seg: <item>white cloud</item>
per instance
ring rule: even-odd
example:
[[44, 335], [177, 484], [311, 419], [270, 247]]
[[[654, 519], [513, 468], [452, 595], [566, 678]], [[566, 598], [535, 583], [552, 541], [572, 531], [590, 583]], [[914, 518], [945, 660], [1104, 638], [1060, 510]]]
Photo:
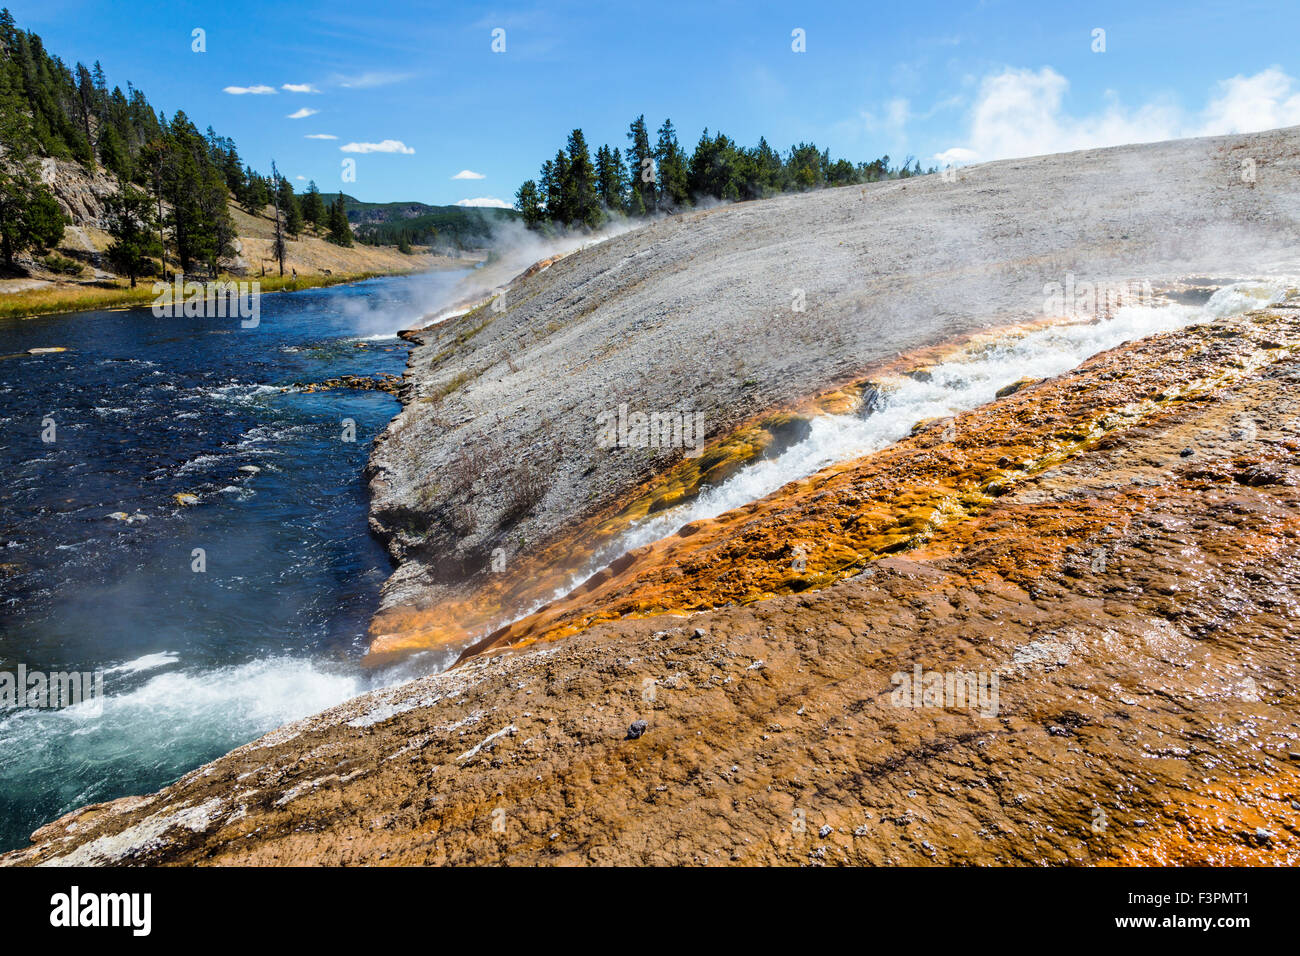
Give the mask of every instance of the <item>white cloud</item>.
[[468, 169], [464, 169], [451, 177], [454, 180], [480, 180], [486, 178], [484, 174], [472, 171]]
[[287, 115], [287, 118], [294, 119], [302, 119], [319, 113], [319, 110], [303, 107], [293, 113]]
[[974, 162], [978, 155], [972, 150], [958, 147], [954, 147], [934, 155], [933, 159], [944, 166]]
[[297, 175], [296, 174], [295, 179], [299, 181], [306, 181], [306, 177], [302, 175]]
[[351, 142], [340, 147], [341, 151], [352, 153], [388, 153], [415, 154], [415, 149], [406, 146], [402, 141], [388, 139], [377, 143]]
[[319, 93], [319, 90], [309, 83], [298, 84], [286, 83], [281, 86], [284, 91], [295, 93]]
[[1069, 84], [1064, 77], [1047, 66], [1036, 72], [1028, 70], [1008, 70], [984, 80], [974, 107], [971, 122], [971, 147], [980, 159], [1016, 157], [1137, 142], [1146, 142], [1177, 137], [1179, 128], [1177, 109], [1168, 103], [1152, 102], [1132, 111], [1126, 109], [1111, 95], [1111, 102], [1102, 112], [1080, 118], [1063, 114], [1061, 103]]
[[458, 200], [455, 204], [456, 206], [472, 207], [513, 208], [511, 204], [496, 197], [479, 197], [475, 198]]
[[346, 88], [361, 89], [372, 88], [402, 82], [413, 77], [413, 74], [407, 73], [376, 71], [370, 71], [350, 76], [336, 76], [335, 80], [339, 86]]
[[247, 94], [260, 95], [275, 94], [276, 90], [273, 87], [265, 85], [255, 85], [246, 87], [234, 86], [228, 86], [223, 88], [223, 92], [234, 95], [243, 95]]
[[961, 154], [963, 161], [983, 161], [1187, 137], [1248, 132], [1300, 124], [1300, 91], [1293, 91], [1295, 80], [1275, 66], [1249, 77], [1239, 75], [1219, 83], [1216, 94], [1199, 113], [1188, 113], [1167, 97], [1157, 97], [1135, 108], [1126, 108], [1112, 90], [1107, 92], [1102, 110], [1075, 117], [1063, 111], [1062, 100], [1069, 86], [1068, 79], [1047, 66], [1037, 71], [1010, 68], [984, 78], [970, 116], [966, 144], [937, 153], [935, 159]]
[[307, 134], [305, 138], [317, 140], [337, 140], [338, 136], [331, 134]]
[[1300, 124], [1300, 92], [1292, 93], [1293, 79], [1277, 67], [1271, 67], [1251, 77], [1237, 76], [1219, 83], [1219, 96], [1211, 101], [1203, 112], [1203, 135], [1251, 132]]

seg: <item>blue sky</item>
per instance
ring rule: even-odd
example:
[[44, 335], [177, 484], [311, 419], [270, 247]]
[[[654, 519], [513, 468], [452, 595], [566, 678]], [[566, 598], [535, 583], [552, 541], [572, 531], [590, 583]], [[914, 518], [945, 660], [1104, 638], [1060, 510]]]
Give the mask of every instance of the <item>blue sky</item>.
[[[101, 60], [112, 86], [133, 82], [167, 115], [182, 107], [197, 125], [233, 137], [246, 161], [266, 172], [273, 157], [286, 176], [315, 179], [323, 191], [339, 189], [342, 159], [355, 159], [357, 178], [344, 189], [365, 200], [446, 203], [488, 198], [510, 201], [517, 186], [562, 144], [570, 129], [582, 126], [591, 145], [626, 146], [627, 122], [643, 111], [653, 131], [669, 115], [688, 151], [707, 125], [749, 146], [763, 134], [778, 150], [806, 140], [853, 160], [914, 155], [928, 166], [1115, 143], [1300, 124], [1300, 63], [1295, 62], [1300, 6], [1292, 0], [1220, 3], [937, 2], [924, 4], [700, 2], [503, 4], [343, 2], [83, 2], [10, 0], [18, 26], [38, 32], [66, 62]], [[195, 28], [205, 30], [206, 53], [191, 51]], [[794, 29], [805, 31], [806, 53], [791, 50]], [[491, 51], [495, 28], [505, 30], [505, 53]], [[1094, 51], [1096, 29], [1104, 30], [1105, 52]], [[483, 178], [452, 178], [464, 170]]]

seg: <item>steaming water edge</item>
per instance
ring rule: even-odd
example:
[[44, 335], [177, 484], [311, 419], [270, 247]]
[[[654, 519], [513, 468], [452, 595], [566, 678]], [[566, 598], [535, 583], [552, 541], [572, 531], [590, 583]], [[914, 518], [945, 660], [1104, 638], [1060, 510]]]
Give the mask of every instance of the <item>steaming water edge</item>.
[[1233, 283], [1217, 290], [1203, 305], [1124, 306], [1108, 320], [1060, 324], [999, 337], [994, 344], [968, 348], [930, 369], [928, 382], [908, 377], [881, 380], [883, 395], [871, 415], [824, 415], [813, 419], [808, 437], [772, 458], [749, 465], [719, 485], [706, 487], [692, 501], [636, 522], [548, 600], [557, 600], [625, 553], [664, 538], [692, 522], [715, 517], [773, 493], [787, 483], [807, 477], [828, 466], [869, 454], [905, 437], [919, 421], [950, 416], [993, 400], [998, 390], [1023, 378], [1047, 378], [1067, 372], [1092, 356], [1129, 341], [1266, 306], [1281, 300], [1296, 281], [1290, 277]]
[[[104, 712], [96, 717], [85, 706], [58, 710], [0, 710], [0, 848], [20, 846], [34, 828], [79, 805], [152, 790], [277, 726], [407, 675], [401, 672], [369, 673], [359, 668], [368, 622], [391, 565], [367, 529], [367, 499], [360, 476], [371, 440], [399, 409], [393, 397], [377, 392], [282, 393], [284, 386], [345, 374], [401, 373], [408, 351], [394, 333], [446, 297], [466, 272], [457, 270], [261, 298], [261, 326], [243, 330], [236, 319], [160, 319], [138, 310], [0, 322], [0, 391], [0, 671], [104, 671]], [[205, 549], [207, 572], [191, 571], [193, 548]], [[356, 442], [341, 441], [344, 418], [356, 421]], [[57, 424], [54, 443], [40, 440], [45, 418]], [[26, 349], [64, 345], [68, 352], [29, 356]], [[198, 494], [200, 505], [182, 508], [172, 496]]]

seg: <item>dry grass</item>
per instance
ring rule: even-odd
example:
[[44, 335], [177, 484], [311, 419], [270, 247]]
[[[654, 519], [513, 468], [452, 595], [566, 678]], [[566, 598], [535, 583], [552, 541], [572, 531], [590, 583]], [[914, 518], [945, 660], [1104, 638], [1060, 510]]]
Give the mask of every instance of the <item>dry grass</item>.
[[55, 285], [5, 294], [0, 299], [0, 318], [20, 318], [45, 314], [128, 307], [149, 304], [154, 298], [151, 283], [145, 282], [132, 289], [125, 283], [102, 282], [94, 284]]
[[539, 504], [550, 490], [551, 482], [548, 469], [529, 463], [511, 473], [505, 481], [505, 506], [500, 519], [500, 526], [505, 529], [515, 524]]
[[[133, 289], [125, 281], [115, 282], [108, 280], [93, 284], [55, 285], [0, 295], [0, 318], [22, 318], [40, 315], [138, 307], [150, 304], [154, 300], [153, 279], [145, 279]], [[243, 281], [258, 281], [261, 293], [290, 292], [360, 281], [393, 273], [379, 272], [354, 272], [329, 275], [315, 274], [300, 275], [296, 277], [270, 275]], [[242, 277], [223, 275], [217, 282], [240, 281]]]

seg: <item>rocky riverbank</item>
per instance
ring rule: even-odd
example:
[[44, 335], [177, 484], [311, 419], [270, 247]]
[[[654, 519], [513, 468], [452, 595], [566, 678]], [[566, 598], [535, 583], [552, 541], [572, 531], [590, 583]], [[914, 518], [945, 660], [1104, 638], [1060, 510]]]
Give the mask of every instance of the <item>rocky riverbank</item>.
[[293, 391], [304, 393], [312, 393], [338, 389], [347, 389], [381, 391], [396, 395], [400, 393], [402, 382], [400, 376], [388, 374], [377, 376], [366, 376], [350, 374], [327, 379], [319, 382], [301, 382], [281, 390], [286, 392]]

